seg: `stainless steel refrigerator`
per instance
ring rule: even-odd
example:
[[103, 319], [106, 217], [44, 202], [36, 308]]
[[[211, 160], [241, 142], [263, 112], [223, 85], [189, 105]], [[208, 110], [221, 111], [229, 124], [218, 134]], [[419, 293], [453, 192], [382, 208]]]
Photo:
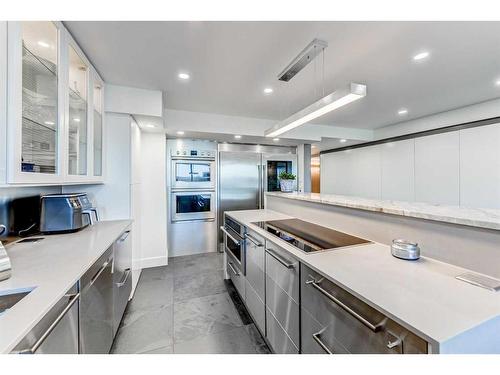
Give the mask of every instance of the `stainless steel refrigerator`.
[[[297, 174], [297, 160], [296, 147], [288, 147], [234, 144], [219, 144], [218, 149], [219, 176], [218, 191], [218, 227], [223, 226], [224, 211], [257, 209], [264, 208], [264, 195], [266, 191], [279, 191], [279, 174], [283, 171]], [[219, 243], [222, 243], [222, 236], [219, 230]]]

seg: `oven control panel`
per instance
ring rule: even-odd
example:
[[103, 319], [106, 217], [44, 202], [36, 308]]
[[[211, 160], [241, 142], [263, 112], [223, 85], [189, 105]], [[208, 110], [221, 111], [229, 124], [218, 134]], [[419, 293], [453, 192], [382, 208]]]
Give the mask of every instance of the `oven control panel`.
[[205, 158], [215, 158], [215, 150], [210, 150], [188, 149], [178, 149], [176, 150], [172, 150], [172, 156], [196, 157]]

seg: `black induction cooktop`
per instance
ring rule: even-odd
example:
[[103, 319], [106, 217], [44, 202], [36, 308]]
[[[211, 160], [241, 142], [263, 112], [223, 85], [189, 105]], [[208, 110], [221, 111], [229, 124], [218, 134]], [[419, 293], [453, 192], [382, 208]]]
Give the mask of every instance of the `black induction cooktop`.
[[311, 253], [331, 249], [342, 247], [369, 243], [370, 241], [328, 228], [298, 219], [286, 219], [282, 220], [277, 220], [256, 222], [252, 223], [258, 226], [277, 237], [287, 242], [301, 250], [307, 253]]

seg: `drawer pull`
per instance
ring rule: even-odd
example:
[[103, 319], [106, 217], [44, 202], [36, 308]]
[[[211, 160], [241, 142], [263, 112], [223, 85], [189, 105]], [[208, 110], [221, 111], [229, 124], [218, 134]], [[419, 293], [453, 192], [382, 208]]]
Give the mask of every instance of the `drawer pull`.
[[240, 246], [240, 241], [238, 240], [234, 237], [226, 230], [224, 226], [221, 226], [220, 228], [223, 233], [227, 236], [227, 238], [231, 239], [234, 243], [235, 245]]
[[316, 289], [330, 300], [340, 307], [355, 318], [364, 325], [374, 332], [378, 332], [384, 326], [384, 321], [379, 323], [375, 324], [369, 321], [364, 317], [352, 309], [319, 285], [319, 283], [314, 280], [308, 280], [305, 284], [309, 284]]
[[326, 344], [321, 340], [320, 336], [322, 332], [323, 331], [312, 334], [312, 336], [313, 338], [320, 347], [328, 354], [334, 354], [334, 352], [330, 350]]
[[236, 271], [236, 270], [231, 262], [228, 262], [228, 265], [231, 270], [234, 274], [236, 276], [240, 276], [240, 273]]
[[256, 246], [259, 247], [263, 247], [263, 244], [260, 243], [254, 238], [250, 235], [245, 233], [245, 238], [249, 240], [251, 242]]
[[281, 257], [275, 253], [268, 249], [266, 249], [266, 253], [268, 254], [276, 260], [285, 267], [289, 269], [291, 269], [295, 267], [296, 266], [292, 263], [289, 263]]

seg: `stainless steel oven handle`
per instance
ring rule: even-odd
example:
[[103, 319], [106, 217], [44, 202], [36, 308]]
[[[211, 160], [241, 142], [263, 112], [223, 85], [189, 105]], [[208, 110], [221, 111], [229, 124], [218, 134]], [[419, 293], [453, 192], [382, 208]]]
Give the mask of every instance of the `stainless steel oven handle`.
[[31, 348], [21, 350], [17, 353], [22, 354], [34, 354], [44, 342], [56, 327], [60, 321], [64, 318], [67, 313], [72, 307], [80, 298], [80, 293], [75, 293], [77, 294], [66, 295], [69, 299], [68, 303], [61, 313], [57, 317], [48, 328], [40, 337], [34, 344]]
[[235, 238], [226, 230], [224, 226], [222, 226], [219, 228], [223, 231], [222, 232], [226, 234], [228, 238], [229, 238], [238, 246], [240, 246], [240, 241]]
[[121, 242], [125, 241], [125, 240], [129, 235], [131, 231], [130, 230], [126, 230], [128, 231], [125, 231], [121, 238], [120, 237], [119, 242]]
[[234, 274], [236, 276], [240, 276], [240, 273], [236, 271], [236, 270], [233, 265], [232, 262], [228, 262], [228, 265], [231, 270]]
[[118, 288], [119, 288], [123, 287], [126, 283], [131, 273], [131, 269], [129, 268], [128, 267], [125, 271], [121, 281], [117, 283], [116, 284]]
[[260, 243], [254, 238], [250, 235], [246, 233], [244, 234], [246, 235], [244, 235], [246, 239], [247, 239], [251, 242], [256, 246], [258, 247], [262, 247], [264, 245]]
[[330, 350], [326, 344], [321, 340], [320, 336], [322, 332], [318, 332], [313, 334], [312, 335], [313, 338], [319, 346], [328, 354], [334, 354], [334, 352]]
[[290, 269], [294, 268], [295, 266], [293, 263], [289, 263], [285, 260], [275, 253], [268, 249], [266, 249], [266, 253], [273, 257], [275, 259], [281, 264], [287, 268]]
[[378, 332], [383, 326], [384, 322], [379, 323], [375, 324], [369, 321], [364, 317], [352, 309], [319, 285], [319, 283], [314, 280], [308, 280], [305, 284], [309, 284], [316, 289], [330, 300], [340, 307], [355, 318], [364, 325], [374, 332]]

